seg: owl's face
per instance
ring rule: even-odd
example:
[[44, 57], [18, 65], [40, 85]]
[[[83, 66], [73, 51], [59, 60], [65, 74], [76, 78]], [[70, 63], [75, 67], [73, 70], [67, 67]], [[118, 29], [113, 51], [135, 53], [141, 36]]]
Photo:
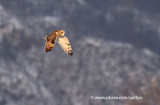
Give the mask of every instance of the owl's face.
[[59, 37], [61, 37], [65, 35], [65, 31], [63, 30], [57, 30], [56, 35]]

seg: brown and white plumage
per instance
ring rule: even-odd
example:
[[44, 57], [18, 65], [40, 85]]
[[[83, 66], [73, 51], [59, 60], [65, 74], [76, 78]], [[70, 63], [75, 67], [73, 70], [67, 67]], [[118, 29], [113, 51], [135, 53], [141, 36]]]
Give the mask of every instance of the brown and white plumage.
[[54, 45], [56, 41], [56, 36], [55, 32], [51, 32], [48, 36], [45, 37], [46, 41], [45, 46], [45, 48], [44, 48], [46, 52], [47, 52], [51, 51], [54, 46]]
[[46, 39], [45, 48], [44, 48], [46, 52], [47, 52], [51, 51], [55, 44], [57, 38], [58, 38], [58, 42], [62, 48], [65, 52], [66, 53], [71, 56], [73, 55], [72, 49], [70, 44], [68, 38], [64, 36], [65, 32], [64, 30], [57, 30], [53, 32], [52, 32], [47, 36], [43, 39]]
[[62, 48], [65, 52], [66, 53], [71, 56], [73, 55], [72, 49], [69, 41], [67, 37], [63, 36], [64, 37], [59, 37], [58, 40], [58, 42]]

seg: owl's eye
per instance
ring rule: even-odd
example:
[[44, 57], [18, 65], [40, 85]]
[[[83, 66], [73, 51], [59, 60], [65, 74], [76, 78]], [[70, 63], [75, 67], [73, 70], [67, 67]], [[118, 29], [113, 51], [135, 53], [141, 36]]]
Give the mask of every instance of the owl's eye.
[[65, 31], [60, 31], [61, 34], [65, 33], [63, 32]]
[[52, 44], [56, 44], [55, 43], [54, 39], [53, 41], [51, 41]]

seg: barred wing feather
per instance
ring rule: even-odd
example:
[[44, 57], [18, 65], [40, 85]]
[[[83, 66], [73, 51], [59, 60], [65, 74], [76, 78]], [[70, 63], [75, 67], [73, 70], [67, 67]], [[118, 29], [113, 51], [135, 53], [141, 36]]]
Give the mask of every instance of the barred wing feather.
[[66, 53], [71, 56], [73, 55], [72, 49], [69, 41], [67, 37], [63, 36], [64, 37], [59, 37], [58, 40], [59, 45], [60, 45], [65, 52]]

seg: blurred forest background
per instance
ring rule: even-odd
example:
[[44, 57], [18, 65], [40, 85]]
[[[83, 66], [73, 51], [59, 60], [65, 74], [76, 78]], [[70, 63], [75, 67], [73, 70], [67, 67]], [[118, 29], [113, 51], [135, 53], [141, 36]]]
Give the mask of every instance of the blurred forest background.
[[[0, 105], [160, 105], [159, 96], [160, 98], [160, 20], [160, 5], [160, 0], [0, 0]], [[73, 49], [74, 55], [71, 57], [65, 54], [58, 44], [54, 47], [52, 51], [48, 53], [44, 52], [44, 46], [45, 40], [41, 38], [58, 29], [63, 29], [66, 31], [66, 35], [69, 39]], [[136, 96], [143, 96], [143, 100], [91, 100], [89, 96]]]

